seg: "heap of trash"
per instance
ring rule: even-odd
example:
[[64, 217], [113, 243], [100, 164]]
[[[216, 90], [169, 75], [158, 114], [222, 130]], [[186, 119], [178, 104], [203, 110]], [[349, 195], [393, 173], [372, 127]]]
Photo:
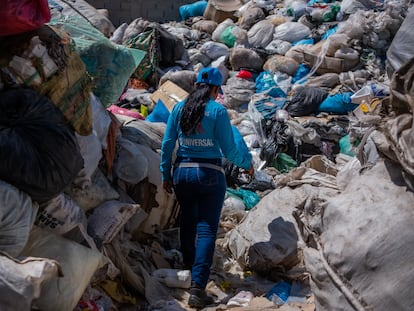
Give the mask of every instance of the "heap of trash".
[[217, 67], [225, 79], [217, 101], [227, 108], [238, 142], [244, 141], [252, 154], [256, 173], [253, 179], [232, 163], [224, 162], [227, 186], [211, 277], [207, 289], [216, 302], [205, 310], [414, 310], [414, 298], [410, 291], [414, 286], [411, 260], [414, 255], [413, 212], [414, 194], [414, 91], [412, 83], [414, 76], [414, 9], [410, 0], [309, 0], [225, 0], [194, 1], [180, 7], [180, 20], [162, 23], [140, 17], [115, 27], [110, 20], [111, 12], [100, 10], [83, 0], [4, 1], [0, 17], [0, 181], [0, 310], [101, 310], [187, 310], [191, 272], [183, 269], [178, 228], [179, 207], [174, 196], [161, 189], [160, 150], [168, 116], [175, 104], [187, 98], [201, 67]]

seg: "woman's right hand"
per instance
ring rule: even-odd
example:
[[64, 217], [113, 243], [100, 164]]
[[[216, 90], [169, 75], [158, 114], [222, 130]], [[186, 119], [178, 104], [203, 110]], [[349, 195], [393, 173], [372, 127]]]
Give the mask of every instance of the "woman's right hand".
[[252, 178], [254, 178], [255, 172], [254, 167], [255, 166], [251, 165], [250, 169], [246, 171]]

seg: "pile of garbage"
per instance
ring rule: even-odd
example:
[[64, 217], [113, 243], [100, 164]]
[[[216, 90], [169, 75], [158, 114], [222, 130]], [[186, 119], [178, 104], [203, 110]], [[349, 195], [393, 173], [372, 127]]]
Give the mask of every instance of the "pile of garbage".
[[13, 0], [7, 0], [0, 14], [0, 155], [0, 262], [1, 310], [186, 310], [191, 273], [183, 268], [179, 245], [177, 221], [180, 209], [173, 195], [167, 193], [161, 188], [160, 149], [168, 116], [174, 105], [189, 96], [200, 68], [209, 66], [218, 68], [225, 79], [217, 100], [228, 109], [236, 140], [247, 145], [253, 157], [256, 173], [253, 180], [232, 163], [224, 162], [228, 189], [222, 213], [209, 291], [216, 298], [211, 310], [413, 310], [414, 300], [409, 290], [414, 284], [409, 262], [414, 242], [410, 229], [414, 216], [411, 207], [414, 201], [413, 93], [414, 54], [412, 50], [414, 11], [411, 1], [307, 0], [196, 1], [180, 7], [181, 20], [162, 24], [139, 17], [115, 28], [106, 13], [83, 0], [39, 0], [15, 5]]

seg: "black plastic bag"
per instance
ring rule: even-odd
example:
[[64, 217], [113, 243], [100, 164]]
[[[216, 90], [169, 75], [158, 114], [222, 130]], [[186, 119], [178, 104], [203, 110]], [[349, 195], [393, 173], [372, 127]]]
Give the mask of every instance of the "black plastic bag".
[[318, 110], [319, 106], [325, 99], [328, 96], [328, 92], [320, 88], [312, 87], [298, 87], [287, 106], [285, 109], [289, 112], [289, 115], [293, 117], [308, 116], [314, 113]]
[[62, 113], [51, 101], [48, 97], [42, 96], [31, 89], [11, 89], [0, 93], [0, 179], [9, 183], [30, 195], [34, 201], [42, 202], [50, 199], [62, 192], [65, 187], [71, 183], [83, 166], [83, 161], [76, 138], [72, 129], [68, 126]]
[[159, 46], [161, 54], [160, 63], [161, 66], [166, 67], [174, 66], [176, 61], [180, 60], [184, 52], [184, 48], [182, 40], [177, 37], [161, 27], [157, 27], [158, 33], [159, 42]]

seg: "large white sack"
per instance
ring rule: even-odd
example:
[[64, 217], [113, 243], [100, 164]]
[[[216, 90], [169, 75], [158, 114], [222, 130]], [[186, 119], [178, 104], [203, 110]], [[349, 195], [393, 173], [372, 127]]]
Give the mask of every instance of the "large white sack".
[[312, 276], [311, 286], [315, 296], [316, 308], [321, 311], [328, 310], [373, 310], [377, 311], [400, 310], [414, 310], [414, 297], [411, 292], [414, 287], [414, 269], [412, 263], [414, 256], [414, 234], [412, 229], [414, 221], [414, 193], [408, 190], [401, 173], [401, 167], [382, 161], [360, 175], [353, 178], [341, 194], [328, 200], [321, 221], [321, 233], [319, 239], [322, 251], [311, 248], [305, 250], [305, 263]]
[[123, 228], [129, 219], [138, 211], [141, 213], [145, 214], [138, 204], [130, 204], [112, 200], [113, 201], [108, 201], [95, 208], [92, 213], [88, 218], [88, 232], [94, 239], [99, 246], [102, 244], [110, 243]]
[[18, 256], [21, 251], [27, 242], [30, 231], [35, 221], [37, 210], [38, 212], [38, 203], [32, 203], [31, 198], [25, 193], [5, 182], [0, 181], [0, 250], [12, 256]]
[[39, 297], [43, 283], [47, 280], [53, 277], [57, 277], [61, 273], [59, 264], [54, 260], [30, 257], [20, 260], [10, 257], [2, 253], [0, 255], [0, 310], [5, 311], [13, 311], [17, 310], [22, 311], [31, 310], [32, 300]]
[[34, 307], [44, 311], [72, 311], [76, 306], [85, 290], [89, 284], [96, 270], [101, 267], [106, 263], [105, 257], [97, 251], [88, 248], [80, 244], [71, 241], [37, 227], [34, 227], [31, 233], [27, 245], [20, 255], [53, 259], [57, 261], [62, 267], [63, 277], [49, 279], [44, 285], [39, 298], [34, 301]]
[[77, 228], [78, 231], [72, 232], [71, 236], [66, 236], [66, 238], [82, 243], [84, 239], [89, 240], [86, 233], [87, 224], [87, 220], [85, 212], [71, 197], [63, 193], [50, 200], [41, 204], [40, 205], [39, 212], [36, 217], [36, 225], [41, 228], [45, 229], [59, 235], [64, 235]]
[[289, 268], [297, 264], [299, 260], [298, 251], [298, 238], [296, 228], [296, 222], [292, 214], [297, 207], [303, 206], [308, 199], [319, 192], [318, 188], [307, 185], [303, 185], [300, 190], [285, 187], [281, 189], [276, 189], [266, 196], [253, 208], [236, 228], [227, 233], [228, 247], [231, 253], [232, 257], [238, 261], [240, 265], [262, 273], [269, 273], [274, 269], [281, 266]]

